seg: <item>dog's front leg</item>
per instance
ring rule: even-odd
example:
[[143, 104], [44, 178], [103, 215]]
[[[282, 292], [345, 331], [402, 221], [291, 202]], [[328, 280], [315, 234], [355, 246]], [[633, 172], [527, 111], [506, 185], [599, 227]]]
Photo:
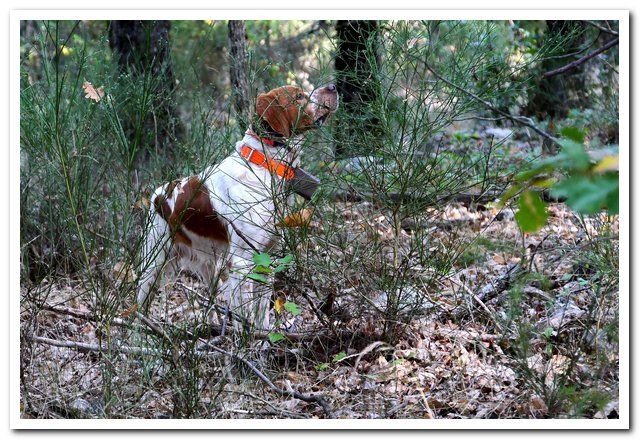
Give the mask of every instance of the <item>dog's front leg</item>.
[[167, 223], [155, 213], [153, 211], [149, 217], [150, 221], [146, 227], [147, 231], [142, 250], [140, 266], [140, 274], [138, 282], [137, 301], [139, 307], [144, 310], [149, 307], [152, 298], [152, 290], [158, 288], [158, 283], [166, 269], [173, 267], [170, 260], [171, 246], [169, 240], [170, 235]]
[[229, 278], [223, 287], [225, 299], [229, 306], [230, 312], [239, 317], [246, 323], [252, 326], [254, 330], [268, 330], [269, 326], [269, 294], [270, 288], [267, 284], [254, 280], [250, 278], [251, 272], [255, 266], [251, 258], [247, 258], [242, 256], [232, 256], [230, 263], [230, 274]]

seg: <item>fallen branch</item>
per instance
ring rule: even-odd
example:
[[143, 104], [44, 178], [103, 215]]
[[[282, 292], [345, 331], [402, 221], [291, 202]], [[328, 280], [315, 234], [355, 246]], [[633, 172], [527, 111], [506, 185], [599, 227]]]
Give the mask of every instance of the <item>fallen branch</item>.
[[514, 264], [509, 266], [505, 273], [495, 281], [491, 282], [480, 289], [476, 295], [478, 299], [485, 301], [505, 290], [509, 287], [518, 275], [522, 272], [522, 268], [520, 264]]
[[[48, 305], [50, 304], [42, 304], [41, 309], [58, 314], [70, 316], [89, 321], [98, 322], [102, 322], [104, 319], [93, 313], [67, 307]], [[124, 327], [133, 330], [139, 330], [143, 328], [135, 323], [116, 317], [112, 317], [109, 321], [110, 324], [115, 326]]]
[[459, 307], [452, 310], [443, 312], [442, 315], [447, 315], [456, 320], [460, 320], [471, 312], [475, 307], [480, 306], [491, 315], [491, 313], [486, 306], [485, 302], [498, 295], [505, 290], [509, 288], [512, 283], [523, 270], [520, 264], [513, 264], [507, 268], [506, 272], [496, 280], [489, 283], [474, 292], [468, 291], [474, 302], [470, 303], [468, 307]]
[[[210, 324], [203, 325], [201, 335], [197, 336], [191, 332], [178, 328], [173, 325], [160, 320], [157, 324], [161, 327], [170, 327], [176, 334], [171, 335], [172, 338], [192, 340], [193, 338], [207, 336], [219, 336], [222, 332], [222, 325]], [[53, 306], [45, 304], [41, 309], [62, 315], [65, 315], [94, 322], [99, 322], [104, 321], [95, 314], [72, 308], [67, 307]], [[330, 336], [330, 333], [321, 330], [301, 333], [285, 333], [287, 339], [297, 342], [307, 342], [325, 336]], [[155, 334], [155, 331], [150, 331], [148, 325], [144, 326], [115, 317], [109, 321], [110, 324], [134, 330]], [[253, 333], [254, 339], [268, 340], [270, 332], [266, 331], [258, 331]], [[233, 333], [233, 328], [227, 326], [226, 333]]]
[[300, 393], [293, 390], [286, 390], [279, 388], [274, 384], [250, 361], [220, 348], [215, 346], [208, 347], [221, 354], [243, 363], [261, 380], [273, 391], [280, 396], [289, 396], [310, 403], [316, 403], [321, 407], [329, 418], [333, 418], [333, 413], [330, 407], [324, 399], [324, 398], [318, 395], [309, 395]]
[[57, 340], [39, 336], [34, 336], [26, 335], [26, 339], [30, 340], [37, 343], [53, 346], [78, 350], [81, 352], [93, 352], [102, 353], [111, 351], [115, 351], [126, 354], [139, 355], [152, 355], [157, 356], [163, 354], [155, 350], [141, 347], [121, 346], [111, 345], [113, 346], [108, 346], [78, 342], [77, 341]]
[[544, 73], [543, 76], [545, 78], [549, 78], [566, 72], [584, 63], [590, 59], [610, 49], [619, 43], [619, 39], [615, 38], [604, 45], [598, 49], [588, 54], [583, 57], [564, 66], [554, 70]]

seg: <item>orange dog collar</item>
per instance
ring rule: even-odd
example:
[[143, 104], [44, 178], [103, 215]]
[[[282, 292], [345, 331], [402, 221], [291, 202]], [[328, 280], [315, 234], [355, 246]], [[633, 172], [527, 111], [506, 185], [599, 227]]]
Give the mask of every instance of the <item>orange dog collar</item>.
[[241, 156], [250, 162], [267, 169], [271, 172], [286, 180], [291, 180], [295, 174], [293, 168], [279, 161], [268, 158], [265, 154], [246, 145], [241, 146]]

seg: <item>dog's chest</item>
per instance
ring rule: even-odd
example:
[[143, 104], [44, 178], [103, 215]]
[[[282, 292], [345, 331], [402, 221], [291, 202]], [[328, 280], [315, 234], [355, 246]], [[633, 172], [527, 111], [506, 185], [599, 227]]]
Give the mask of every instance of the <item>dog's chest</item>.
[[203, 176], [212, 192], [212, 201], [214, 208], [230, 221], [242, 220], [259, 226], [263, 226], [274, 223], [277, 201], [280, 200], [284, 203], [285, 194], [284, 181], [276, 178], [267, 170], [259, 167], [248, 166], [245, 161], [236, 154], [232, 154], [212, 170], [206, 171]]

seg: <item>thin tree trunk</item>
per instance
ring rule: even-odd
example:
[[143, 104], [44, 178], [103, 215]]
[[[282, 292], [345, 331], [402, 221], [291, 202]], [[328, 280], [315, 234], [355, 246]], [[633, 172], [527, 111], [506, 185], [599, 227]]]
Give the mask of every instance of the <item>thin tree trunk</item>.
[[[175, 80], [172, 69], [170, 51], [170, 34], [171, 22], [167, 20], [126, 20], [122, 21], [111, 21], [109, 25], [109, 44], [114, 54], [121, 73], [131, 75], [134, 79], [138, 77], [148, 79], [153, 88], [150, 92], [153, 98], [150, 111], [143, 115], [132, 115], [125, 129], [131, 141], [136, 143], [141, 151], [148, 151], [150, 146], [154, 146], [158, 150], [171, 150], [177, 137], [182, 134], [175, 104]], [[141, 124], [136, 127], [133, 121], [142, 118]]]
[[230, 78], [234, 102], [234, 106], [238, 120], [247, 125], [252, 113], [249, 85], [247, 75], [248, 68], [247, 63], [248, 59], [247, 46], [247, 36], [245, 26], [245, 22], [240, 20], [229, 20], [228, 25], [230, 56], [229, 67], [230, 65]]
[[335, 149], [336, 159], [363, 155], [369, 153], [368, 149], [373, 149], [379, 136], [379, 120], [374, 109], [371, 104], [375, 102], [379, 94], [379, 84], [376, 77], [375, 68], [379, 63], [379, 56], [377, 52], [377, 42], [378, 26], [376, 21], [340, 20], [336, 22], [337, 42], [337, 52], [335, 60], [335, 66], [337, 81], [337, 87], [341, 102], [341, 114], [340, 129], [336, 134], [337, 143]]

